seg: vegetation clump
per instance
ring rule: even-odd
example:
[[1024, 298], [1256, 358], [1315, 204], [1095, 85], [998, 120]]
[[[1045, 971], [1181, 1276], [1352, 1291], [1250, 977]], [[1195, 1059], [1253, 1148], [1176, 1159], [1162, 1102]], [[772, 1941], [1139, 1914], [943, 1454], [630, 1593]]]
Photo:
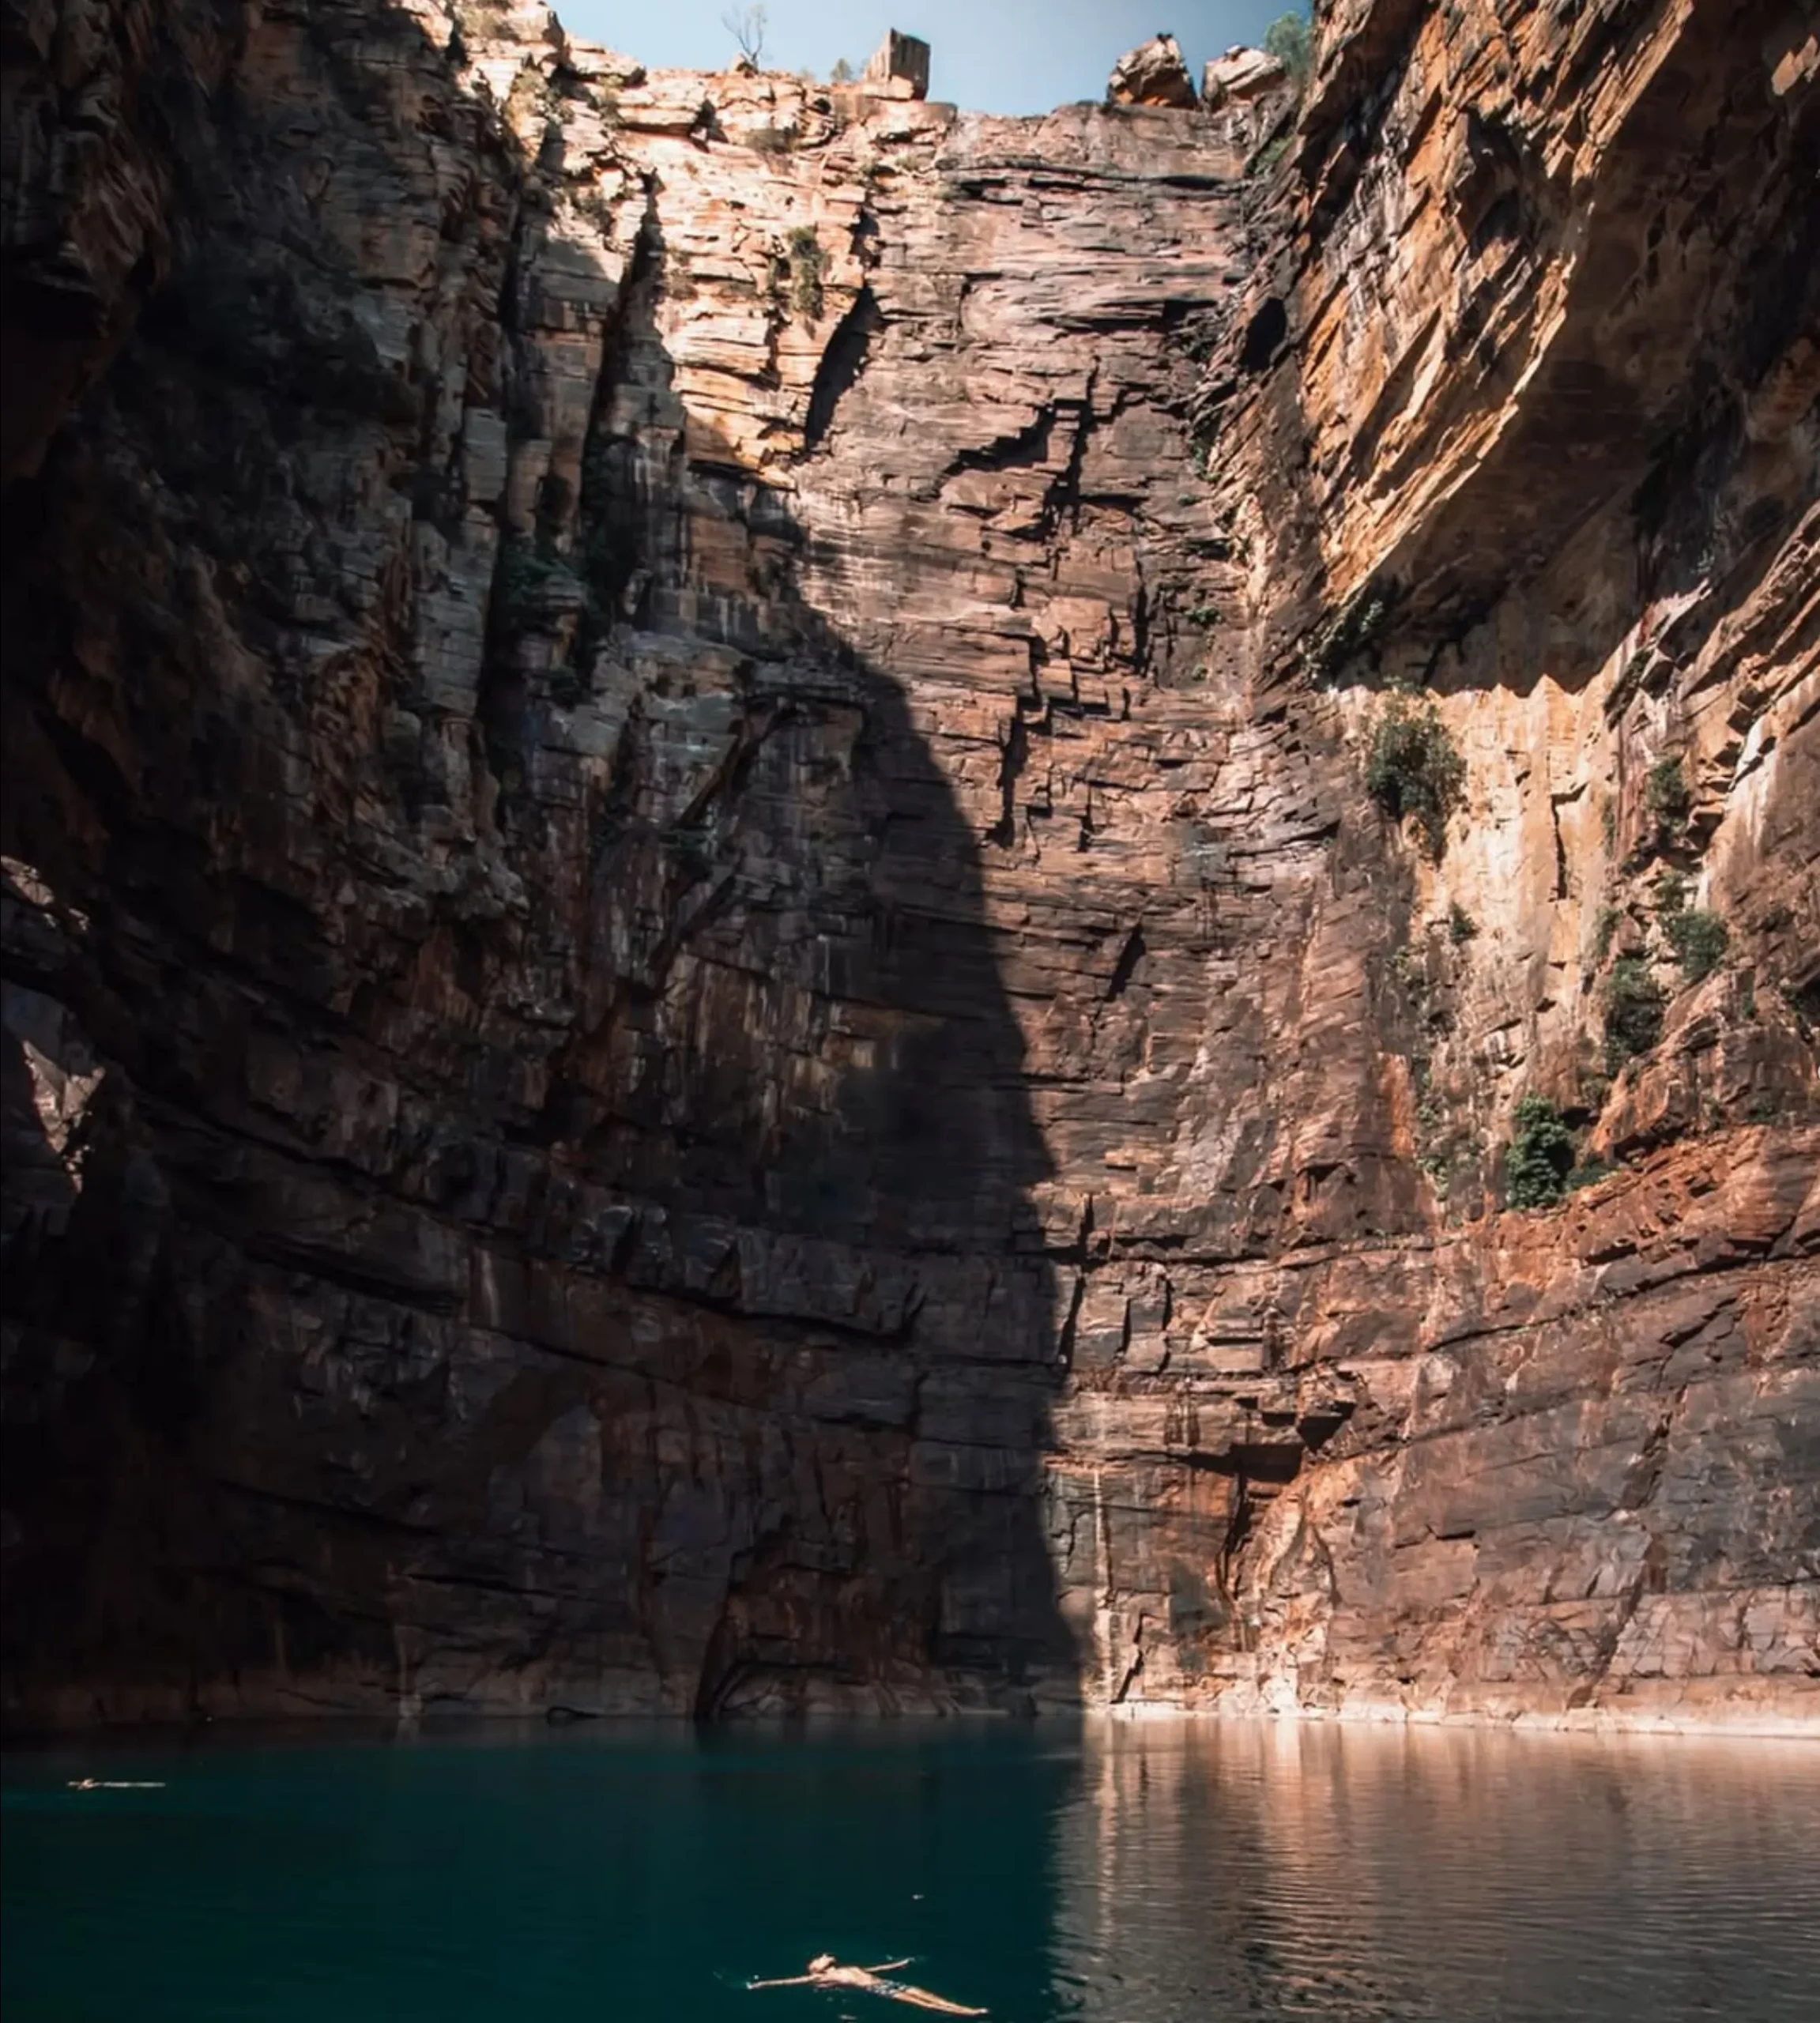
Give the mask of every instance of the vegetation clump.
[[1679, 757], [1662, 759], [1652, 767], [1646, 779], [1645, 797], [1646, 806], [1656, 821], [1659, 832], [1673, 835], [1684, 827], [1692, 809], [1692, 796]]
[[793, 313], [806, 322], [815, 322], [821, 318], [823, 307], [823, 284], [828, 259], [812, 227], [802, 226], [793, 228], [787, 237], [786, 249], [789, 273], [789, 299]]
[[1448, 919], [1448, 931], [1450, 940], [1455, 946], [1463, 946], [1477, 937], [1479, 931], [1477, 923], [1464, 907], [1456, 900], [1450, 906]]
[[541, 613], [543, 593], [561, 570], [560, 562], [539, 542], [515, 535], [507, 538], [500, 550], [493, 589], [494, 608], [499, 623], [509, 632], [518, 633], [530, 629]]
[[1646, 963], [1641, 957], [1626, 956], [1615, 964], [1603, 993], [1603, 1027], [1607, 1069], [1615, 1075], [1629, 1060], [1650, 1052], [1660, 1037], [1667, 995], [1651, 974]]
[[1270, 24], [1264, 32], [1264, 51], [1279, 62], [1299, 86], [1305, 81], [1312, 67], [1313, 51], [1312, 28], [1307, 17], [1299, 11], [1283, 14]]
[[687, 883], [697, 883], [708, 876], [714, 865], [714, 840], [705, 819], [678, 820], [659, 834], [659, 842], [664, 851], [680, 868]]
[[1728, 945], [1729, 931], [1724, 919], [1716, 913], [1701, 909], [1683, 909], [1675, 913], [1664, 921], [1664, 933], [1689, 983], [1699, 982], [1717, 969]]
[[1429, 854], [1438, 860], [1445, 849], [1446, 823], [1462, 798], [1466, 768], [1432, 702], [1419, 706], [1410, 696], [1394, 695], [1376, 728], [1366, 774], [1366, 787], [1372, 800], [1392, 819], [1414, 818]]
[[1366, 654], [1378, 642], [1387, 627], [1397, 600], [1397, 586], [1392, 582], [1373, 582], [1360, 589], [1317, 637], [1308, 656], [1310, 670], [1317, 680], [1331, 680], [1347, 661]]
[[1689, 880], [1677, 869], [1670, 868], [1663, 872], [1656, 880], [1653, 890], [1657, 912], [1665, 918], [1680, 914], [1686, 907]]
[[1554, 1206], [1570, 1195], [1605, 1179], [1619, 1169], [1597, 1158], [1577, 1162], [1573, 1134], [1552, 1103], [1533, 1094], [1520, 1099], [1513, 1114], [1513, 1137], [1505, 1162], [1506, 1203], [1512, 1208], [1533, 1210]]
[[1511, 1207], [1529, 1210], [1550, 1206], [1562, 1200], [1569, 1189], [1569, 1177], [1574, 1166], [1574, 1148], [1571, 1134], [1553, 1105], [1543, 1098], [1531, 1094], [1519, 1100], [1513, 1113], [1513, 1135], [1506, 1160], [1506, 1200]]
[[1247, 173], [1253, 177], [1267, 178], [1273, 174], [1287, 155], [1291, 144], [1291, 134], [1285, 131], [1269, 141], [1253, 157], [1247, 167]]
[[1687, 906], [1688, 880], [1680, 872], [1671, 869], [1662, 873], [1654, 891], [1663, 932], [1689, 984], [1701, 981], [1720, 965], [1729, 942], [1729, 929], [1717, 913]]

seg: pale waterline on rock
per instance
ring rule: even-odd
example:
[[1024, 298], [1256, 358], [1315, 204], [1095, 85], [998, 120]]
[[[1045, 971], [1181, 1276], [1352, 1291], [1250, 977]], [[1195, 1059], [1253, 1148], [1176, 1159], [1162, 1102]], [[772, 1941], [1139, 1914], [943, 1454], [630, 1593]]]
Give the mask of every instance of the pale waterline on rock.
[[1082, 1720], [1131, 1724], [1272, 1724], [1373, 1729], [1450, 1729], [1538, 1735], [1637, 1735], [1671, 1738], [1758, 1739], [1820, 1743], [1820, 1715], [1787, 1716], [1747, 1708], [1701, 1717], [1633, 1712], [1607, 1705], [1552, 1712], [1528, 1709], [1502, 1713], [1484, 1709], [1441, 1709], [1407, 1707], [1391, 1702], [1348, 1701], [1328, 1708], [1301, 1702], [1255, 1708], [1184, 1705], [1176, 1702], [1126, 1701], [1083, 1708]]

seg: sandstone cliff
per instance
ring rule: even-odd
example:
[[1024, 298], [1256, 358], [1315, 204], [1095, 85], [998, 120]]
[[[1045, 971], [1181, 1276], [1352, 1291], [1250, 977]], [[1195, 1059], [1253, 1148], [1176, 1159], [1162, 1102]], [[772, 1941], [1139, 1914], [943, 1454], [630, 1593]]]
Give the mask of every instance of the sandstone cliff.
[[[1193, 107], [1079, 107], [1019, 122], [771, 75], [664, 73], [566, 39], [541, 8], [321, 0], [6, 0], [6, 1694], [35, 1716], [428, 1705], [669, 1710], [1087, 1701], [1811, 1721], [1820, 1675], [1820, 872], [1815, 48], [1792, 6], [1344, 0], [1324, 9], [1310, 85]], [[1415, 684], [1464, 770], [1431, 846], [1366, 791], [1373, 739]], [[1513, 1106], [1539, 1094], [1611, 1173], [1543, 1212], [1500, 1211]], [[1697, 984], [1671, 956], [1676, 911], [1721, 924], [1722, 959]], [[1655, 1027], [1610, 1045], [1615, 974]]]

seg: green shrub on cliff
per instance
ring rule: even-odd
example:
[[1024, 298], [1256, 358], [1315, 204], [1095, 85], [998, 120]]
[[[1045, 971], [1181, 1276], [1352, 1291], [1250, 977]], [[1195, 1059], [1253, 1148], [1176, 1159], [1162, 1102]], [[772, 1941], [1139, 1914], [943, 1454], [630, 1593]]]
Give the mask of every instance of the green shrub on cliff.
[[1313, 64], [1313, 43], [1311, 24], [1306, 15], [1297, 11], [1280, 15], [1267, 28], [1263, 44], [1265, 52], [1279, 62], [1298, 85], [1306, 79]]
[[1287, 154], [1292, 135], [1286, 131], [1277, 135], [1255, 155], [1246, 166], [1246, 175], [1262, 179], [1271, 175]]
[[1607, 1070], [1615, 1075], [1630, 1059], [1651, 1051], [1660, 1037], [1667, 994], [1652, 977], [1641, 957], [1626, 956], [1615, 963], [1603, 993], [1603, 1026]]
[[1664, 870], [1656, 882], [1655, 897], [1660, 928], [1689, 983], [1698, 983], [1712, 973], [1722, 959], [1730, 939], [1727, 925], [1717, 913], [1688, 906], [1689, 880], [1679, 870]]
[[1532, 1094], [1520, 1099], [1513, 1114], [1513, 1135], [1505, 1162], [1507, 1204], [1513, 1208], [1533, 1209], [1552, 1205], [1564, 1198], [1575, 1160], [1572, 1136], [1551, 1102]]
[[541, 543], [522, 536], [508, 536], [501, 544], [493, 583], [492, 604], [496, 622], [508, 632], [515, 634], [530, 629], [539, 615], [542, 592], [560, 571], [560, 563]]
[[1393, 582], [1374, 579], [1361, 588], [1315, 636], [1307, 654], [1308, 671], [1317, 682], [1336, 680], [1347, 662], [1371, 653], [1386, 633], [1398, 600], [1399, 589]]
[[1444, 850], [1447, 821], [1463, 797], [1466, 768], [1432, 702], [1419, 705], [1411, 696], [1393, 694], [1375, 729], [1366, 775], [1366, 787], [1373, 801], [1392, 819], [1414, 818], [1430, 856], [1438, 858]]
[[1653, 895], [1658, 915], [1665, 918], [1681, 914], [1686, 907], [1688, 885], [1686, 876], [1677, 869], [1670, 868], [1663, 872], [1655, 881]]
[[1711, 974], [1719, 965], [1728, 945], [1729, 931], [1723, 918], [1713, 911], [1686, 908], [1674, 914], [1664, 922], [1664, 931], [1689, 983], [1698, 982]]
[[1645, 803], [1656, 822], [1659, 831], [1666, 835], [1677, 834], [1686, 824], [1692, 808], [1692, 795], [1679, 758], [1667, 758], [1653, 765], [1645, 782]]

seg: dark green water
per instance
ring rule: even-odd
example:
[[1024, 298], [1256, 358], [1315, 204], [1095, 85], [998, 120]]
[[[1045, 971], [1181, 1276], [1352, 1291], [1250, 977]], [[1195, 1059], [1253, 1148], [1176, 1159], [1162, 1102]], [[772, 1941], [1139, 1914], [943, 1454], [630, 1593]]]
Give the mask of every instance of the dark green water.
[[[1219, 2023], [1219, 2019], [1315, 2017], [1365, 2023], [1667, 2023], [1682, 2017], [1811, 2023], [1820, 2014], [1820, 1748], [1782, 1745], [1162, 1724], [1095, 1729], [875, 1728], [797, 1736], [495, 1731], [390, 1742], [216, 1740], [198, 1748], [15, 1754], [5, 1764], [3, 1997], [7, 2023], [109, 2018], [323, 2023], [414, 2018], [645, 2023], [879, 2023], [919, 2012], [860, 1995], [744, 1990], [748, 1976], [790, 1973], [821, 1948], [862, 1962], [913, 1953], [912, 1979], [1011, 2023]], [[161, 1790], [72, 1791], [80, 1776], [161, 1780]]]

